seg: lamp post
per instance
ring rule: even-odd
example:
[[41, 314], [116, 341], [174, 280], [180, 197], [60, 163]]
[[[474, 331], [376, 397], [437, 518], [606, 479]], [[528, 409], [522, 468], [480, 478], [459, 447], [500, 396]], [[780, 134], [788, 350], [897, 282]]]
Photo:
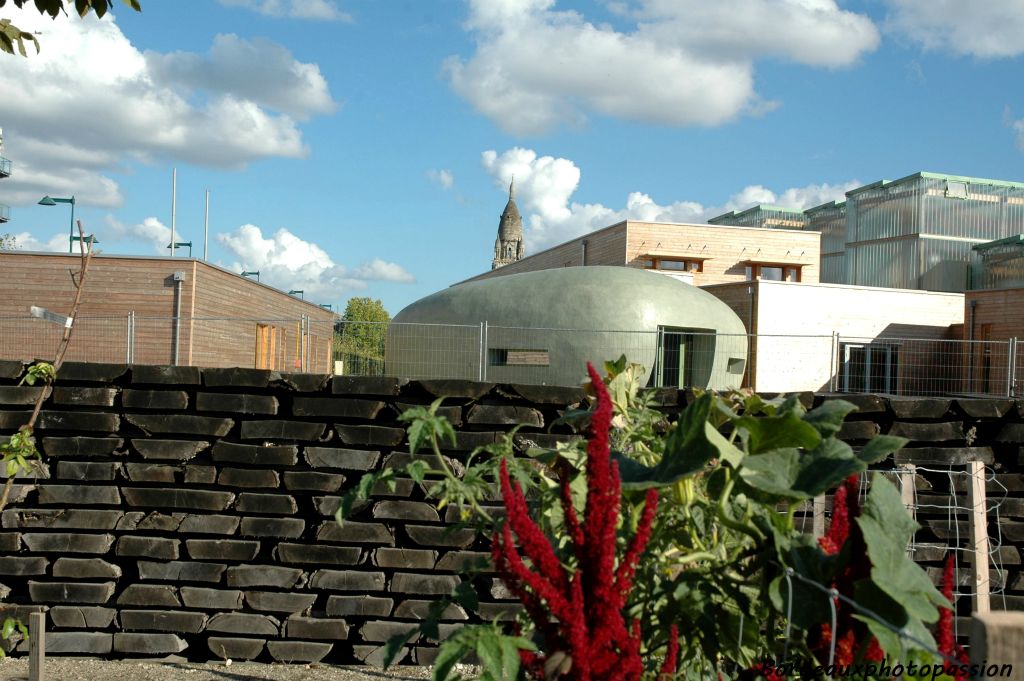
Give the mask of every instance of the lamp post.
[[299, 299], [304, 299], [304, 290], [297, 289], [293, 289], [288, 291], [289, 296], [290, 295], [297, 295], [301, 298]]
[[241, 272], [241, 276], [245, 277], [254, 276], [259, 283], [260, 279], [260, 273], [257, 269], [256, 271], [245, 271]]
[[91, 233], [90, 235], [80, 236], [74, 235], [70, 236], [70, 240], [72, 244], [76, 241], [80, 241], [84, 243], [88, 243], [91, 251], [92, 246], [100, 243], [98, 239], [93, 235]]
[[53, 198], [49, 196], [45, 196], [37, 203], [40, 205], [49, 206], [53, 206], [61, 203], [70, 204], [71, 208], [71, 217], [69, 235], [69, 253], [73, 253], [74, 231], [74, 221], [75, 197], [65, 198]]

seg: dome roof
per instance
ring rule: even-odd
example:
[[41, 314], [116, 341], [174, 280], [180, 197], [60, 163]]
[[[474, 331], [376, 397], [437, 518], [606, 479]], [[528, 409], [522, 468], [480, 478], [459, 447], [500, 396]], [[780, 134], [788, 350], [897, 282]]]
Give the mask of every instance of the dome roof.
[[[647, 368], [646, 383], [658, 358], [659, 328], [671, 331], [678, 342], [682, 333], [696, 334], [687, 340], [694, 353], [694, 384], [717, 389], [741, 384], [748, 344], [743, 323], [730, 307], [707, 292], [664, 275], [628, 267], [590, 266], [558, 268], [507, 275], [462, 283], [437, 292], [406, 307], [395, 316], [389, 325], [385, 364], [390, 375], [409, 377], [455, 377], [517, 383], [546, 383], [552, 385], [577, 385], [584, 377], [587, 360], [599, 365], [622, 354]], [[533, 356], [536, 364], [507, 362], [508, 353]], [[431, 334], [423, 334], [424, 324], [431, 324]]]

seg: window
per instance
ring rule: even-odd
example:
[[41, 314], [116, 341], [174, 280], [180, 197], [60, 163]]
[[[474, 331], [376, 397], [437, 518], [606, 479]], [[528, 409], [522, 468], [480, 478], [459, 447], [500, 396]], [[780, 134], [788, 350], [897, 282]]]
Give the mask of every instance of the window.
[[545, 367], [550, 365], [549, 351], [533, 349], [518, 349], [492, 348], [488, 351], [488, 366], [522, 366]]
[[668, 270], [685, 270], [689, 269], [686, 261], [685, 261], [663, 259], [659, 261], [659, 269]]
[[669, 257], [641, 257], [639, 261], [640, 266], [646, 269], [651, 269], [673, 271], [698, 272], [702, 272], [704, 259], [681, 257], [677, 258]]
[[748, 263], [745, 268], [745, 274], [746, 280], [750, 281], [759, 279], [761, 280], [795, 282], [801, 281], [801, 265], [776, 264], [760, 263]]
[[878, 343], [862, 344], [851, 344], [843, 343], [840, 348], [842, 363], [842, 392], [891, 393], [896, 392], [899, 364], [899, 349], [896, 345]]

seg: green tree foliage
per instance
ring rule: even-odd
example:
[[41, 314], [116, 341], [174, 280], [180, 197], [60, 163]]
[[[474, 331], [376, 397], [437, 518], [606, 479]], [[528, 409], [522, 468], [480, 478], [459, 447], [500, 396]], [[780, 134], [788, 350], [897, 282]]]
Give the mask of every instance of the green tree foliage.
[[[61, 13], [67, 13], [66, 5], [83, 18], [93, 11], [98, 17], [103, 17], [111, 8], [113, 0], [30, 0], [10, 0], [13, 5], [19, 9], [31, 3], [42, 15], [47, 15], [54, 19]], [[0, 22], [0, 50], [13, 55], [16, 49], [21, 56], [27, 56], [25, 45], [26, 41], [33, 43], [38, 54], [40, 47], [39, 42], [33, 34], [22, 30], [11, 23], [10, 19], [2, 18]], [[141, 11], [141, 6], [139, 0], [122, 0], [123, 3], [136, 11]], [[0, 0], [0, 9], [4, 8], [9, 0]]]
[[13, 234], [5, 233], [0, 235], [0, 250], [16, 250], [18, 246], [16, 237]]
[[335, 326], [335, 357], [348, 363], [344, 373], [378, 374], [383, 368], [384, 351], [387, 326], [390, 318], [381, 301], [365, 297], [352, 297], [348, 302], [340, 320]]

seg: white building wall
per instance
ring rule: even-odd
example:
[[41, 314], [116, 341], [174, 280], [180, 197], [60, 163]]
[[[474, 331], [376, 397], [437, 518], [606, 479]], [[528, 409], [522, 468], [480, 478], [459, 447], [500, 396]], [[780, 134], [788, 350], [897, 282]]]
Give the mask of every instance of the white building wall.
[[763, 281], [758, 282], [756, 361], [755, 388], [762, 391], [781, 392], [828, 389], [830, 378], [837, 369], [833, 351], [833, 334], [838, 333], [840, 338], [866, 340], [881, 338], [948, 338], [949, 326], [964, 322], [964, 294], [829, 284], [810, 284]]

